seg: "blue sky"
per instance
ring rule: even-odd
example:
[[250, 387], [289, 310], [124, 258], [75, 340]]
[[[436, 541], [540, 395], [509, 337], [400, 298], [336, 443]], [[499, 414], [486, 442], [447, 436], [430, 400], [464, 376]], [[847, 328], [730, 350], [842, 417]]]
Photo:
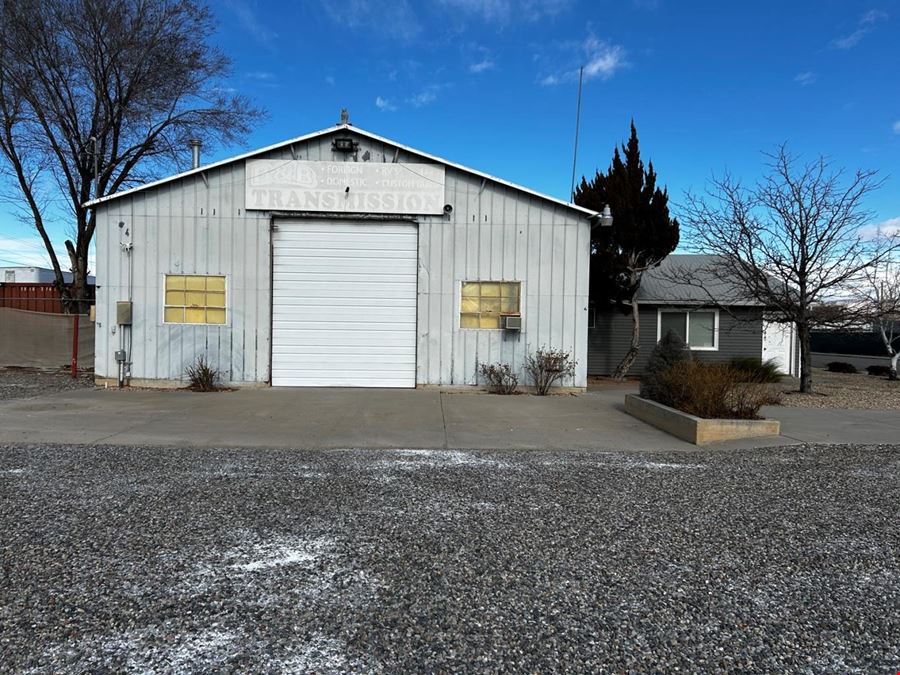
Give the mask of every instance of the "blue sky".
[[[686, 190], [699, 191], [712, 173], [727, 170], [751, 182], [761, 173], [762, 152], [782, 142], [810, 158], [823, 153], [842, 167], [878, 169], [888, 182], [867, 204], [878, 221], [900, 226], [900, 48], [900, 2], [839, 0], [740, 3], [661, 0], [394, 0], [386, 3], [373, 0], [216, 0], [211, 3], [221, 25], [215, 42], [234, 59], [234, 73], [227, 86], [248, 94], [270, 114], [242, 147], [205, 149], [204, 162], [320, 129], [338, 121], [340, 107], [349, 107], [352, 122], [368, 130], [564, 199], [569, 191], [578, 67], [586, 66], [578, 176], [608, 165], [614, 144], [626, 138], [630, 119], [635, 118], [645, 159], [652, 159], [676, 206]], [[28, 230], [0, 209], [0, 258], [37, 262], [42, 257]]]

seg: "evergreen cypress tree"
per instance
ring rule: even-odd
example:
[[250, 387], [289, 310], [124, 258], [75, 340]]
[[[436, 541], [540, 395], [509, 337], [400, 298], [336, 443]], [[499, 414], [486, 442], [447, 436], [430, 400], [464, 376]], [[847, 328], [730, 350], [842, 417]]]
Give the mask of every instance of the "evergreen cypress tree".
[[638, 354], [640, 325], [636, 297], [644, 271], [655, 266], [677, 247], [679, 240], [679, 226], [677, 220], [670, 217], [667, 190], [657, 186], [657, 176], [651, 161], [646, 169], [640, 156], [639, 143], [635, 125], [632, 120], [630, 139], [620, 148], [615, 148], [612, 162], [606, 173], [598, 171], [590, 183], [584, 177], [575, 192], [575, 204], [599, 211], [608, 204], [614, 216], [612, 227], [596, 227], [592, 233], [590, 272], [590, 300], [598, 311], [614, 307], [632, 316], [632, 340], [630, 348], [614, 373], [616, 378], [624, 378]]

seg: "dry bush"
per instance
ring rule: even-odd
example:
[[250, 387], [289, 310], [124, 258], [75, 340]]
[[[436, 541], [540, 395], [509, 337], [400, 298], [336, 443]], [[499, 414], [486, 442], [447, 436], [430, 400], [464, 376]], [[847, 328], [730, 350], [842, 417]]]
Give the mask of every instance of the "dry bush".
[[773, 391], [763, 383], [745, 383], [742, 373], [725, 364], [712, 364], [695, 361], [683, 361], [675, 364], [659, 375], [658, 382], [664, 400], [660, 402], [692, 415], [704, 418], [733, 419], [758, 419], [760, 407], [773, 401]]
[[554, 383], [563, 378], [574, 376], [576, 363], [569, 352], [545, 347], [541, 347], [532, 355], [526, 356], [524, 367], [534, 383], [536, 394], [542, 396], [547, 395]]
[[202, 354], [193, 365], [189, 365], [186, 369], [186, 373], [190, 382], [189, 388], [194, 391], [203, 392], [217, 391], [219, 388], [218, 383], [220, 372], [216, 369], [211, 367]]
[[510, 395], [515, 393], [518, 386], [518, 375], [512, 371], [511, 365], [505, 363], [489, 364], [483, 363], [479, 365], [479, 371], [482, 376], [487, 382], [490, 389], [493, 393], [504, 395]]

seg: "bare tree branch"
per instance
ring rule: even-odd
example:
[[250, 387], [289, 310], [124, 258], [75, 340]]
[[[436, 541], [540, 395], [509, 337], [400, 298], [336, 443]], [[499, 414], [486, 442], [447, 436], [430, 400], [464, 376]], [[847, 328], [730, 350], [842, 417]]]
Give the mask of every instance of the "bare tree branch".
[[[187, 156], [187, 139], [199, 138], [209, 145], [237, 143], [263, 114], [243, 96], [228, 94], [222, 84], [230, 69], [229, 59], [207, 42], [214, 29], [212, 13], [200, 0], [0, 0], [0, 157], [7, 188], [25, 205], [24, 212], [45, 243], [63, 300], [84, 297], [88, 251], [95, 232], [94, 215], [83, 205], [94, 196], [104, 196], [127, 186], [158, 178]], [[65, 242], [75, 280], [72, 288], [67, 287], [46, 226], [61, 216], [67, 221], [74, 240]], [[99, 165], [95, 193], [95, 164]]]

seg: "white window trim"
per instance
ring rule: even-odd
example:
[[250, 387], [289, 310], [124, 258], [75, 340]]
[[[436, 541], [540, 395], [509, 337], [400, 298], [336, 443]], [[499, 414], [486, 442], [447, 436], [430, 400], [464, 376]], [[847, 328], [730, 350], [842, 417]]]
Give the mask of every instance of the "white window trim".
[[514, 316], [523, 317], [523, 308], [525, 296], [525, 282], [520, 280], [508, 279], [494, 280], [496, 279], [483, 279], [479, 278], [473, 279], [468, 278], [459, 280], [456, 289], [456, 305], [455, 309], [456, 319], [456, 330], [461, 331], [472, 331], [503, 332], [502, 323], [500, 328], [476, 328], [464, 327], [461, 325], [462, 319], [461, 302], [462, 304], [462, 287], [464, 283], [515, 283], [519, 284], [519, 314]]
[[[229, 305], [230, 297], [230, 275], [223, 273], [197, 273], [175, 272], [167, 272], [161, 274], [161, 295], [160, 299], [161, 321], [160, 326], [178, 326], [189, 327], [193, 326], [212, 327], [230, 327], [231, 313]], [[225, 323], [220, 324], [214, 323], [202, 323], [168, 322], [165, 320], [166, 298], [166, 276], [220, 276], [225, 278]]]
[[693, 347], [688, 341], [688, 348], [692, 351], [719, 351], [719, 336], [720, 314], [719, 309], [709, 308], [688, 309], [686, 308], [658, 308], [657, 319], [657, 342], [661, 341], [661, 319], [663, 313], [673, 313], [686, 314], [686, 337], [689, 342], [690, 334], [690, 315], [695, 312], [714, 313], [714, 322], [713, 347]]

